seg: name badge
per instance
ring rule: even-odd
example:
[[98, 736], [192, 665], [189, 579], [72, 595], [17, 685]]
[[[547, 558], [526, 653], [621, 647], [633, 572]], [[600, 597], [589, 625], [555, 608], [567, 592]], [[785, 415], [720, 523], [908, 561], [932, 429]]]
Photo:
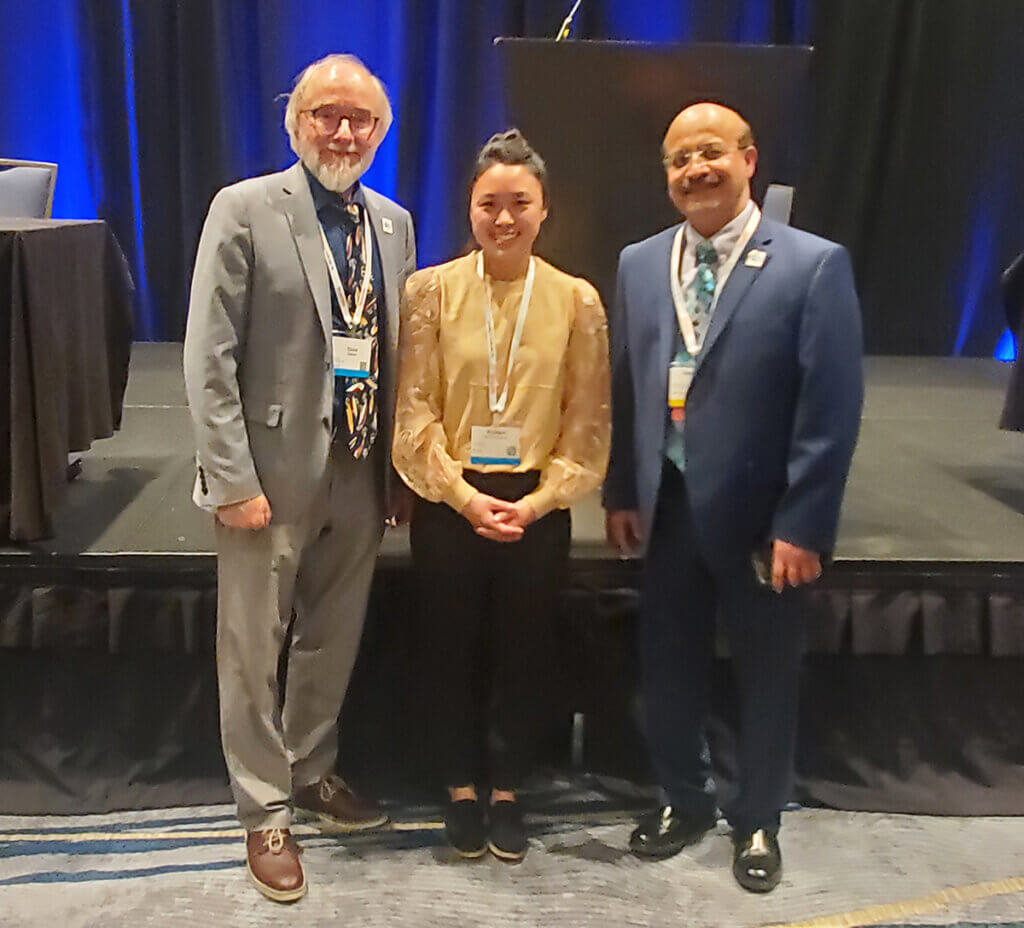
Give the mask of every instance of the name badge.
[[332, 336], [333, 364], [335, 376], [342, 376], [360, 378], [369, 377], [372, 345], [372, 340], [368, 338], [356, 338], [337, 335]]
[[681, 409], [685, 408], [687, 394], [694, 375], [694, 365], [688, 364], [672, 363], [669, 368], [668, 389], [668, 406], [673, 409]]
[[493, 427], [473, 426], [471, 434], [471, 463], [480, 465], [487, 464], [495, 464], [516, 466], [520, 464], [519, 444], [521, 431], [519, 427]]

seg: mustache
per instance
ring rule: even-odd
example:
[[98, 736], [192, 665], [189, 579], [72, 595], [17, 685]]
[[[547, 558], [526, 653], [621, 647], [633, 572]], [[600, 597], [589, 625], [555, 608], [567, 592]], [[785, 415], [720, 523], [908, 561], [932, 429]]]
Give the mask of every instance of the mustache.
[[703, 190], [709, 190], [720, 186], [721, 180], [714, 177], [705, 177], [703, 178], [683, 181], [680, 186], [681, 191], [686, 194]]

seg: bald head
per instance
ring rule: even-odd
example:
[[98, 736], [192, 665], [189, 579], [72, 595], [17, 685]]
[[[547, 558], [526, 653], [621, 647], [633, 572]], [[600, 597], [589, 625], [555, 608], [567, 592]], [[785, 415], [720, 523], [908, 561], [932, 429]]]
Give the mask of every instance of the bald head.
[[706, 129], [716, 132], [742, 147], [752, 146], [754, 142], [752, 130], [748, 123], [734, 110], [716, 103], [700, 102], [685, 108], [675, 117], [667, 130], [663, 147], [666, 152], [670, 150], [668, 146], [670, 137], [681, 132]]
[[669, 196], [673, 203], [700, 234], [710, 237], [740, 213], [750, 200], [749, 182], [756, 168], [757, 154], [749, 124], [734, 110], [716, 103], [702, 102], [686, 107], [672, 121], [663, 140], [663, 155]]

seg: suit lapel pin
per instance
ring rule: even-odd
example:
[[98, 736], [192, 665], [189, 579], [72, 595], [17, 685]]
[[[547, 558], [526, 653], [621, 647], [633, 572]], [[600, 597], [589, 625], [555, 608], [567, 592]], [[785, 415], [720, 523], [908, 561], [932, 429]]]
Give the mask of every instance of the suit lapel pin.
[[393, 234], [393, 224], [390, 218], [386, 217], [382, 217], [381, 222], [382, 229], [384, 233], [389, 234]]
[[752, 249], [747, 254], [745, 260], [746, 267], [762, 268], [767, 258], [767, 253], [759, 249]]

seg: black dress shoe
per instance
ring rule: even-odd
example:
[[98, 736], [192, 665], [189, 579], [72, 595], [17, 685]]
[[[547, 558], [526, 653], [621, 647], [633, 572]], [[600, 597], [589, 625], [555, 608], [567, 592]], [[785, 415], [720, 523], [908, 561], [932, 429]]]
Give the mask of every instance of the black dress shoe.
[[698, 817], [678, 811], [669, 804], [650, 813], [642, 818], [630, 837], [629, 846], [633, 853], [644, 858], [657, 859], [666, 858], [678, 853], [685, 847], [699, 842], [708, 831], [715, 827], [716, 819], [714, 815]]
[[449, 800], [445, 806], [444, 815], [446, 834], [450, 843], [459, 856], [466, 858], [479, 858], [487, 851], [486, 830], [482, 806], [477, 799], [464, 799], [457, 801]]
[[525, 855], [528, 844], [519, 803], [515, 801], [500, 801], [491, 803], [489, 815], [489, 826], [490, 835], [488, 847], [493, 855], [506, 862], [519, 862]]
[[760, 829], [749, 835], [733, 835], [734, 848], [733, 865], [733, 874], [738, 883], [746, 890], [757, 893], [765, 893], [774, 889], [779, 883], [782, 873], [782, 863], [781, 852], [776, 833]]

